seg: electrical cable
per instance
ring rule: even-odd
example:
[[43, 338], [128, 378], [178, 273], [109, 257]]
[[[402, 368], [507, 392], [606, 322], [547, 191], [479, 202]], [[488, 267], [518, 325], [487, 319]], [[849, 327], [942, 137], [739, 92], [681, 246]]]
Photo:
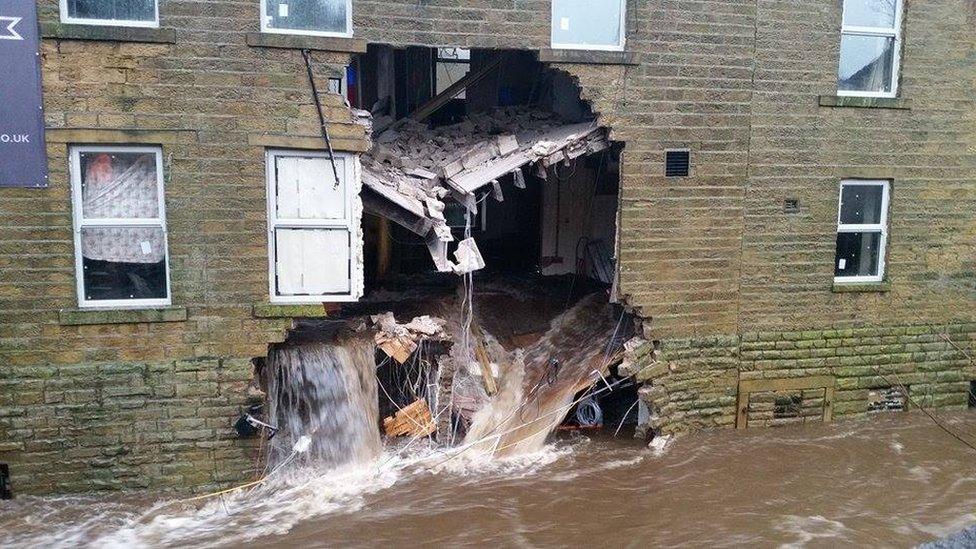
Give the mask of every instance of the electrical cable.
[[301, 50], [306, 68], [307, 75], [319, 121], [321, 133], [329, 153], [329, 158], [335, 178], [334, 188], [338, 188], [340, 181], [339, 175], [335, 160], [327, 123], [319, 97], [311, 65], [310, 51], [306, 49]]

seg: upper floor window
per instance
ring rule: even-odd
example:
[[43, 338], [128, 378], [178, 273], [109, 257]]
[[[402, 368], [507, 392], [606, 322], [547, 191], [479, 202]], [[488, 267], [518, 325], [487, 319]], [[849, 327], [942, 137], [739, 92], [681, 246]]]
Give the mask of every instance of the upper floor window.
[[841, 183], [838, 218], [835, 261], [835, 282], [879, 282], [883, 280], [885, 253], [887, 234], [887, 220], [890, 185], [888, 181], [846, 180]]
[[70, 151], [70, 169], [72, 188], [75, 254], [79, 305], [85, 307], [108, 307], [157, 306], [170, 304], [167, 238], [163, 189], [161, 150], [156, 147], [73, 146]]
[[158, 0], [60, 0], [60, 9], [62, 22], [69, 23], [120, 26], [145, 27], [158, 27]]
[[261, 32], [331, 36], [352, 36], [351, 8], [351, 0], [261, 0]]
[[902, 0], [844, 0], [841, 46], [838, 73], [838, 94], [877, 97], [893, 97], [897, 96], [898, 73], [900, 64]]
[[552, 0], [552, 21], [551, 44], [553, 48], [601, 50], [623, 50], [625, 35], [625, 12], [626, 0]]

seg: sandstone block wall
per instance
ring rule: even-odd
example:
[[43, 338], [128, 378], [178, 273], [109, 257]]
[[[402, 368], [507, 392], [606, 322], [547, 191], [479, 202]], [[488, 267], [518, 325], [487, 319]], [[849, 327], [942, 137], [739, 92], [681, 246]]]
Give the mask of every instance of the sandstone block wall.
[[[618, 248], [620, 294], [645, 320], [645, 331], [675, 368], [649, 384], [662, 411], [662, 428], [671, 430], [734, 425], [739, 380], [827, 371], [837, 379], [837, 414], [861, 413], [863, 384], [874, 384], [873, 367], [890, 367], [913, 378], [913, 392], [934, 405], [959, 407], [970, 367], [939, 344], [937, 326], [962, 330], [959, 344], [971, 355], [976, 291], [976, 61], [976, 6], [969, 0], [907, 1], [899, 109], [833, 107], [842, 3], [838, 0], [652, 0], [628, 3], [626, 56], [619, 59], [563, 56], [557, 67], [573, 75], [614, 139], [623, 142]], [[218, 395], [113, 395], [116, 386], [165, 387], [180, 361], [200, 361], [209, 370], [242, 372], [244, 360], [265, 354], [268, 343], [282, 339], [293, 318], [322, 311], [268, 309], [264, 144], [316, 143], [317, 122], [298, 48], [312, 46], [321, 90], [366, 43], [546, 50], [552, 6], [545, 0], [353, 0], [354, 40], [278, 40], [273, 48], [250, 36], [260, 30], [258, 0], [160, 0], [161, 27], [154, 42], [58, 27], [57, 0], [38, 0], [45, 35], [42, 51], [51, 187], [44, 190], [0, 189], [0, 461], [11, 462], [19, 491], [62, 491], [105, 486], [212, 484], [218, 477], [180, 477], [161, 464], [211, 471], [217, 459], [245, 470], [244, 446], [226, 437], [244, 392], [236, 382], [218, 386]], [[163, 147], [174, 312], [122, 316], [76, 315], [67, 144], [117, 142], [122, 139]], [[838, 181], [847, 177], [892, 179], [887, 291], [840, 293], [831, 291]], [[185, 448], [152, 443], [145, 450], [159, 455], [141, 464], [86, 455], [103, 446], [49, 417], [71, 398], [83, 399], [92, 426], [126, 416], [118, 402], [132, 396], [165, 436], [183, 433]], [[369, 145], [338, 97], [322, 96], [338, 149], [360, 151]], [[691, 176], [664, 177], [664, 150], [691, 149]], [[104, 440], [129, 455], [142, 453], [138, 429], [128, 422]], [[85, 372], [101, 372], [92, 393], [58, 397], [61, 379], [87, 379]], [[166, 421], [187, 409], [224, 414], [181, 426]], [[832, 336], [832, 330], [878, 331], [877, 335]], [[797, 214], [783, 211], [786, 198], [800, 202]], [[74, 463], [64, 478], [55, 477], [58, 464]], [[209, 371], [191, 382], [210, 387]], [[918, 335], [898, 331], [933, 327]], [[137, 373], [111, 372], [133, 366]]]

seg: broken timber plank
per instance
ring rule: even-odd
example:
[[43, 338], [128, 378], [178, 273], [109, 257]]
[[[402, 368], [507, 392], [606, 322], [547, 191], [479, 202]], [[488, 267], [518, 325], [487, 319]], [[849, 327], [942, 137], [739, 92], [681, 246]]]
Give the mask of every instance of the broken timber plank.
[[386, 354], [401, 364], [405, 363], [409, 358], [411, 354], [416, 348], [416, 343], [409, 340], [402, 341], [395, 339], [390, 339], [377, 344]]
[[480, 366], [486, 393], [491, 396], [497, 393], [497, 386], [492, 371], [489, 357], [482, 341], [477, 339], [475, 347], [475, 354]]
[[391, 417], [383, 418], [384, 430], [387, 436], [410, 436], [417, 437], [431, 435], [436, 429], [427, 403], [424, 399], [420, 399], [399, 410]]

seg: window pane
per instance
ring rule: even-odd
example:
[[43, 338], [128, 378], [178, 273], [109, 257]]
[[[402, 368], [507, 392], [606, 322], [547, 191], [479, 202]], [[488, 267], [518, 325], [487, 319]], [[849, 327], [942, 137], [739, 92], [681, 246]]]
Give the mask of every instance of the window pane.
[[896, 20], [896, 10], [897, 0], [844, 0], [843, 25], [848, 26], [859, 26], [870, 27], [893, 28]]
[[267, 14], [266, 27], [274, 29], [286, 29], [304, 31], [346, 33], [347, 11], [346, 0], [264, 0]]
[[68, 0], [68, 15], [72, 18], [135, 21], [156, 21], [155, 0]]
[[839, 80], [838, 89], [844, 91], [891, 92], [893, 83], [894, 51], [894, 37], [885, 37], [844, 34], [841, 43], [839, 69], [838, 74]]
[[126, 227], [96, 228], [88, 227], [81, 230], [84, 295], [86, 300], [163, 299], [167, 298], [166, 285], [165, 241], [162, 229], [157, 227]]
[[553, 0], [552, 44], [573, 44], [583, 46], [621, 46], [620, 20], [622, 0]]
[[[439, 94], [468, 74], [470, 70], [470, 63], [437, 62], [436, 65], [436, 93]], [[462, 99], [466, 97], [465, 90], [462, 90], [454, 97]]]
[[[330, 159], [323, 157], [291, 157], [279, 156], [274, 159], [277, 172], [276, 193], [276, 214], [278, 219], [305, 219], [340, 220], [346, 217], [346, 190], [344, 182], [337, 186]], [[337, 157], [335, 161], [337, 170], [342, 178], [345, 159]]]
[[131, 153], [83, 152], [79, 154], [83, 203], [82, 206], [83, 218], [159, 218], [156, 157], [155, 153]]
[[878, 185], [844, 185], [842, 189], [840, 212], [840, 224], [876, 224], [881, 223], [882, 215], [882, 208], [883, 188]]
[[878, 275], [881, 235], [877, 232], [859, 232], [855, 233], [838, 233], [836, 247], [835, 276], [839, 277], [852, 276], [874, 276]]
[[350, 291], [351, 278], [350, 249], [350, 235], [347, 229], [277, 229], [275, 233], [276, 286], [278, 295], [320, 295], [332, 293], [345, 293]]

